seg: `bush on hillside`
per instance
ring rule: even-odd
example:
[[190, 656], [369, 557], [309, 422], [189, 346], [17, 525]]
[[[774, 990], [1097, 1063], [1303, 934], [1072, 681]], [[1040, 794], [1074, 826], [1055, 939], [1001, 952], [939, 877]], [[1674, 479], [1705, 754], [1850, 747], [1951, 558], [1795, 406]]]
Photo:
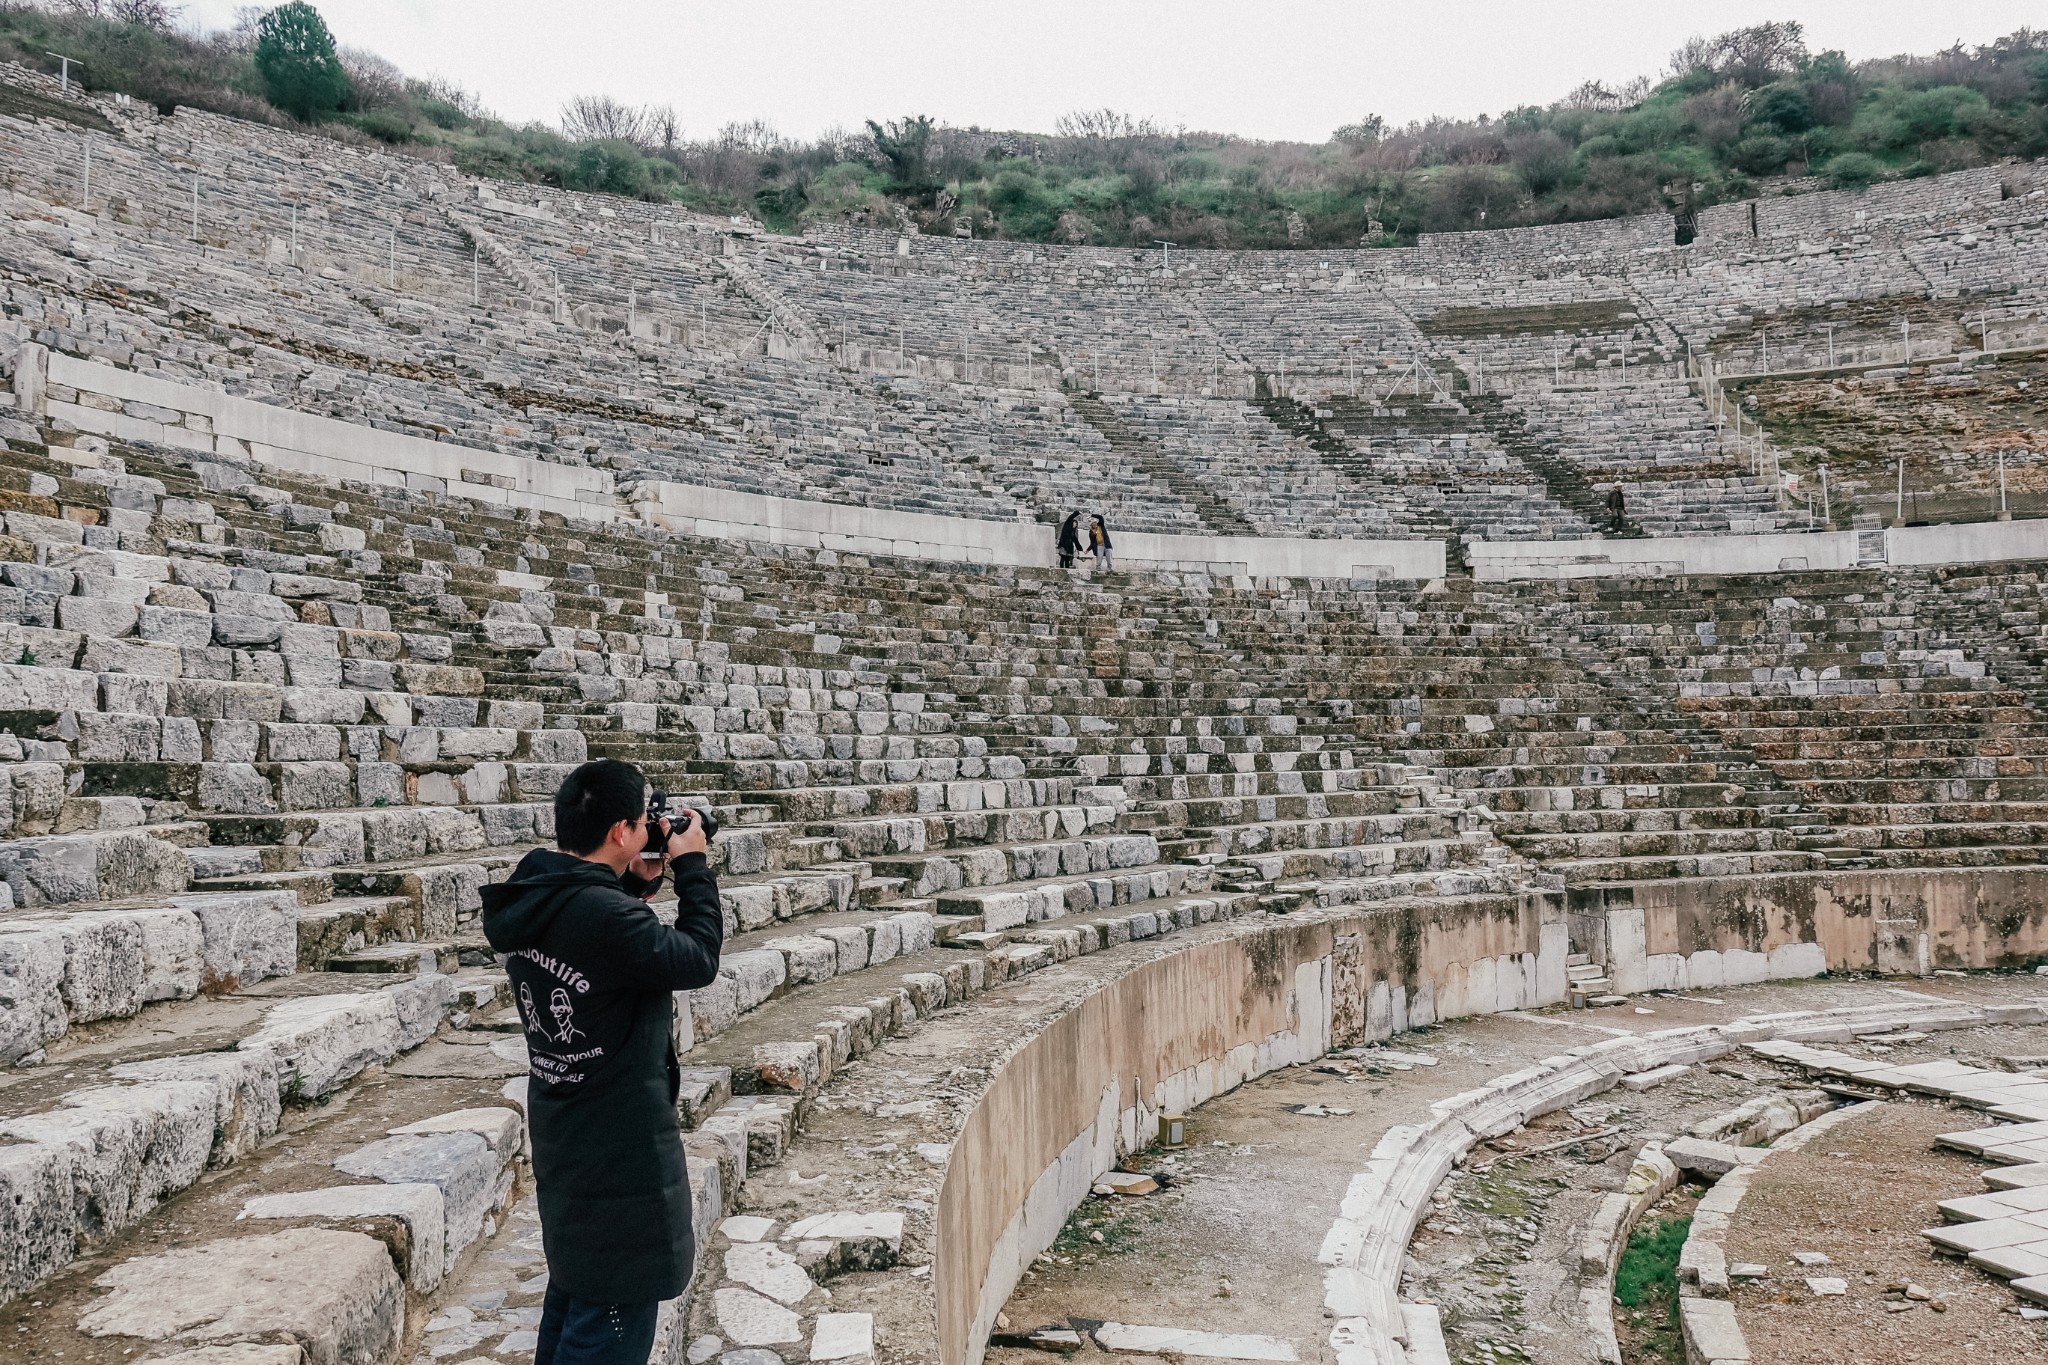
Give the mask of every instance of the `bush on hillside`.
[[1832, 188], [1861, 189], [1884, 177], [1886, 167], [1876, 157], [1864, 152], [1848, 152], [1832, 158], [1822, 170], [1822, 177]]

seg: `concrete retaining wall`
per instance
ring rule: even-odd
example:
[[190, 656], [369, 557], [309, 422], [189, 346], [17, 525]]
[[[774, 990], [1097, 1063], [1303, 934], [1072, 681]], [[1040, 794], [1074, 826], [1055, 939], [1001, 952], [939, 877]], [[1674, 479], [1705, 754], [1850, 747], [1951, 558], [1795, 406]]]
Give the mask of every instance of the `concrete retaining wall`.
[[1666, 577], [1842, 570], [1860, 566], [1915, 566], [2048, 559], [2048, 519], [2021, 520], [1858, 531], [1535, 542], [1472, 542], [1465, 549], [1476, 579], [1484, 582], [1617, 576]]
[[573, 519], [611, 521], [620, 515], [609, 471], [532, 459], [394, 433], [283, 408], [55, 352], [48, 352], [44, 412], [86, 431], [116, 439], [146, 441], [207, 455], [238, 457], [316, 477], [451, 493], [498, 505], [554, 511]]
[[1036, 1254], [1051, 1244], [1067, 1217], [1120, 1155], [1148, 1143], [1160, 1112], [1182, 1112], [1273, 1069], [1312, 1060], [1334, 1045], [1348, 1045], [1442, 1018], [1532, 1006], [1563, 997], [1568, 943], [1561, 908], [1553, 898], [1448, 903], [1427, 911], [1359, 911], [1276, 921], [1152, 960], [1109, 982], [1023, 1044], [994, 1079], [954, 1145], [939, 1200], [934, 1267], [939, 1343], [945, 1365], [979, 1361], [993, 1319]]
[[[649, 480], [636, 486], [633, 494], [643, 519], [681, 534], [744, 539], [853, 553], [882, 554], [1021, 567], [1053, 567], [1055, 527], [1032, 522], [993, 522], [792, 499]], [[1265, 537], [1205, 537], [1141, 533], [1112, 528], [1119, 567], [1209, 572], [1220, 576], [1433, 579], [1446, 573], [1444, 542], [1417, 540], [1378, 541]]]
[[1661, 989], [1701, 989], [1831, 971], [1866, 971], [1916, 976], [1938, 968], [2019, 967], [2048, 957], [2048, 867], [2013, 867], [1964, 871], [1898, 870], [1709, 878], [1574, 889], [1570, 894], [1576, 934], [1607, 968], [1615, 989], [1624, 993]]

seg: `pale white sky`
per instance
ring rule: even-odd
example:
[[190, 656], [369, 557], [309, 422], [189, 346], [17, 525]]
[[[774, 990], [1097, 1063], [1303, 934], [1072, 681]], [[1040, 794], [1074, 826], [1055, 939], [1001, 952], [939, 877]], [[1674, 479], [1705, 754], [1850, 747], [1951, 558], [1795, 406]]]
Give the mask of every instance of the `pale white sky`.
[[[632, 103], [672, 103], [688, 136], [705, 136], [727, 121], [763, 117], [791, 136], [918, 112], [960, 125], [1047, 132], [1063, 111], [1106, 105], [1188, 127], [1264, 138], [1322, 141], [1338, 126], [1374, 111], [1396, 124], [1434, 114], [1468, 116], [1553, 100], [1584, 79], [1656, 74], [1684, 38], [1778, 18], [1804, 22], [1812, 48], [1841, 48], [1855, 59], [1983, 43], [2048, 17], [2039, 0], [1981, 0], [1954, 6], [1918, 0], [1697, 0], [1688, 6], [1632, 0], [1324, 0], [1260, 4], [1234, 0], [1038, 0], [1030, 6], [966, 0], [780, 0], [714, 4], [679, 0], [314, 0], [341, 42], [373, 49], [413, 75], [442, 74], [473, 90], [501, 117], [554, 123], [569, 96], [605, 93]], [[188, 18], [224, 28], [242, 0], [190, 0]]]

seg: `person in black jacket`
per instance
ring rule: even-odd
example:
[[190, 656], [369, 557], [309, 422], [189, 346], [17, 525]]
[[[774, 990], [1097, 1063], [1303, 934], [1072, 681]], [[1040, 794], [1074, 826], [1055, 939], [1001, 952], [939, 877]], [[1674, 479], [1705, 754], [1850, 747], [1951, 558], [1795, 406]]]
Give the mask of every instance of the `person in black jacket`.
[[1081, 513], [1074, 510], [1059, 527], [1056, 545], [1059, 556], [1059, 566], [1064, 569], [1074, 568], [1075, 555], [1081, 547], [1081, 538], [1078, 524]]
[[[644, 1365], [653, 1341], [657, 1304], [682, 1294], [695, 1262], [690, 1197], [676, 1108], [680, 1076], [672, 1041], [673, 992], [707, 987], [717, 976], [724, 925], [701, 820], [692, 811], [657, 826], [666, 848], [650, 859], [646, 785], [639, 768], [609, 758], [580, 765], [554, 797], [558, 850], [532, 849], [504, 883], [482, 889], [486, 939], [505, 959], [529, 1051], [528, 1121], [548, 1272], [535, 1365]], [[673, 865], [678, 911], [674, 927], [663, 924], [647, 903], [660, 886], [664, 863]]]

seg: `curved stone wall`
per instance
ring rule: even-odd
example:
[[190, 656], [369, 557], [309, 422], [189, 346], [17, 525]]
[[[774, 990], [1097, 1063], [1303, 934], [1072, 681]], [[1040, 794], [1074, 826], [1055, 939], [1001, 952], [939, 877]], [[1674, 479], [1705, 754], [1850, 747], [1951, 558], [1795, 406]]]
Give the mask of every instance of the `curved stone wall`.
[[1678, 989], [1857, 970], [1914, 976], [1942, 967], [2013, 967], [2048, 954], [2048, 868], [1710, 879], [1640, 884], [1575, 893], [1569, 910], [1557, 893], [1375, 909], [1347, 908], [1248, 923], [1231, 933], [1143, 963], [1081, 998], [1016, 1047], [986, 1089], [953, 1146], [937, 1210], [933, 1286], [940, 1359], [947, 1365], [978, 1363], [997, 1311], [1100, 1174], [1147, 1141], [1161, 1112], [1183, 1112], [1269, 1071], [1436, 1020], [1558, 1003], [1565, 997], [1565, 959], [1577, 947], [1606, 962], [1624, 990]]
[[1563, 998], [1567, 944], [1561, 907], [1549, 896], [1379, 910], [1349, 909], [1250, 924], [1243, 931], [1141, 964], [1081, 1000], [1017, 1048], [988, 1087], [953, 1147], [938, 1205], [934, 1271], [940, 1358], [949, 1365], [977, 1360], [997, 1312], [1034, 1256], [1052, 1242], [1069, 1213], [1120, 1155], [1144, 1144], [1160, 1112], [1181, 1112], [1276, 1068], [1312, 1060], [1324, 1051], [1446, 1017], [1526, 1007]]

